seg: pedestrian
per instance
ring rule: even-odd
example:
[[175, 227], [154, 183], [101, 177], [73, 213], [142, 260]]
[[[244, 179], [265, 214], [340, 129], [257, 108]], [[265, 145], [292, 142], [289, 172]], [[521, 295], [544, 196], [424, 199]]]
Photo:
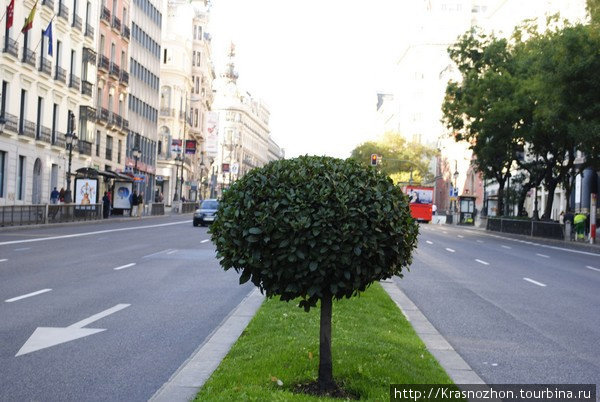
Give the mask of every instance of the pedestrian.
[[59, 193], [59, 199], [60, 203], [64, 203], [65, 196], [65, 192], [64, 187], [61, 187], [61, 189]]
[[130, 200], [131, 210], [130, 215], [131, 217], [136, 216], [137, 212], [137, 208], [138, 198], [137, 191], [134, 190], [131, 196], [130, 195]]
[[164, 199], [162, 191], [159, 195], [159, 197], [158, 202], [161, 203], [162, 203]]
[[109, 217], [110, 205], [110, 197], [109, 197], [107, 192], [105, 191], [102, 199], [103, 209], [103, 218], [106, 219]]
[[559, 216], [559, 222], [562, 226], [564, 224], [565, 216], [564, 211], [561, 211], [560, 215]]
[[52, 204], [57, 204], [59, 199], [60, 194], [57, 189], [55, 186], [52, 192], [51, 191], [50, 200]]
[[138, 196], [137, 207], [137, 216], [141, 218], [144, 208], [144, 204], [143, 195], [141, 191]]
[[186, 201], [186, 199], [184, 195], [182, 195], [181, 198], [182, 203], [185, 203]]

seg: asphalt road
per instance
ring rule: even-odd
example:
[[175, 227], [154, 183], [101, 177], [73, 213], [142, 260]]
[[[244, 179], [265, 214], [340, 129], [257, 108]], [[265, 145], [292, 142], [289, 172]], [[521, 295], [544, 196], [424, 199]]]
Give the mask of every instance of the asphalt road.
[[489, 384], [504, 383], [600, 383], [600, 254], [578, 250], [566, 249], [564, 245], [502, 238], [478, 231], [439, 225], [421, 225], [418, 248], [409, 273], [396, 281], [407, 295], [482, 379]]
[[[252, 285], [238, 286], [238, 274], [223, 271], [219, 266], [206, 228], [192, 228], [191, 216], [148, 219], [129, 222], [118, 222], [0, 232], [0, 400], [42, 400], [46, 401], [117, 400], [137, 401], [146, 400], [156, 392], [252, 289]], [[39, 327], [52, 327], [64, 329], [39, 329]], [[104, 329], [101, 333], [90, 329]], [[66, 341], [70, 337], [80, 338]]]

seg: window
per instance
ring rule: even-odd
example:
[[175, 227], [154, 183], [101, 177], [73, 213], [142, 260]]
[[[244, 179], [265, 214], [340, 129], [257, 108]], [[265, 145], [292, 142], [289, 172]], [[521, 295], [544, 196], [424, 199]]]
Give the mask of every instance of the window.
[[113, 139], [111, 136], [107, 135], [106, 140], [106, 154], [105, 156], [107, 160], [112, 160], [112, 153], [113, 143]]
[[96, 155], [98, 158], [100, 154], [101, 138], [101, 133], [98, 129], [96, 132], [96, 139], [95, 143], [96, 151]]
[[53, 105], [52, 126], [52, 144], [55, 144], [57, 139], [57, 135], [58, 115], [58, 104], [54, 103]]
[[122, 144], [122, 140], [120, 139], [118, 140], [117, 157], [117, 163], [120, 164], [121, 162], [121, 158]]
[[20, 134], [24, 133], [25, 120], [26, 114], [26, 105], [27, 91], [23, 89], [21, 91], [20, 107], [19, 124], [18, 130]]
[[196, 58], [196, 51], [193, 51], [192, 64], [194, 67], [196, 64], [195, 62]]
[[104, 35], [101, 35], [100, 38], [100, 44], [99, 48], [100, 52], [100, 55], [104, 55], [105, 53], [105, 39]]
[[164, 49], [163, 64], [165, 64], [167, 63], [167, 50], [166, 48]]
[[201, 52], [198, 51], [196, 55], [197, 59], [196, 64], [197, 66], [201, 66]]
[[5, 178], [5, 172], [6, 156], [6, 152], [4, 151], [0, 151], [0, 198], [4, 198]]
[[61, 60], [62, 42], [59, 40], [57, 40], [56, 53], [56, 67], [60, 67], [61, 65]]
[[38, 140], [41, 136], [41, 128], [43, 120], [43, 114], [42, 116], [43, 110], [43, 99], [42, 97], [38, 97], [37, 107], [36, 126], [36, 137]]
[[16, 186], [17, 196], [17, 200], [23, 200], [24, 195], [25, 179], [25, 156], [19, 154], [17, 173], [17, 181]]
[[2, 89], [0, 101], [0, 116], [4, 116], [5, 114], [7, 101], [8, 99], [8, 82], [6, 81], [2, 81]]

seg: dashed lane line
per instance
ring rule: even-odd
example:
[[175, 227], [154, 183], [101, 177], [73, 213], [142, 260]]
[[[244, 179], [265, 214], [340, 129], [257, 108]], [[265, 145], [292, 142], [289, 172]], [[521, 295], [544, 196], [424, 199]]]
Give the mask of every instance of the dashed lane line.
[[513, 249], [509, 246], [503, 245], [500, 247], [507, 249]]
[[201, 243], [206, 243], [210, 241], [210, 239], [205, 239], [200, 242]]
[[539, 286], [542, 287], [546, 287], [547, 285], [542, 283], [529, 278], [523, 277], [524, 280]]
[[489, 263], [485, 261], [479, 259], [475, 259], [475, 261], [481, 264], [485, 265], [489, 265]]
[[148, 258], [159, 254], [168, 252], [169, 251], [173, 249], [167, 249], [165, 250], [164, 250], [150, 254], [144, 256], [141, 258]]
[[450, 248], [446, 248], [446, 250], [452, 253], [455, 253], [455, 250]]
[[52, 291], [52, 289], [43, 289], [38, 291], [19, 296], [5, 300], [5, 302], [9, 302], [8, 303], [17, 301], [23, 299], [31, 297], [42, 294], [48, 292]]
[[536, 253], [537, 256], [544, 258], [550, 258], [549, 256], [544, 254]]
[[8, 260], [9, 259], [0, 259], [0, 262], [4, 262]]
[[114, 268], [114, 270], [120, 270], [131, 267], [136, 265], [136, 263], [131, 263], [124, 265]]
[[179, 250], [172, 250], [168, 252], [165, 254], [169, 255], [177, 252]]
[[590, 266], [586, 266], [587, 269], [588, 267], [588, 269], [600, 272], [600, 269], [598, 268], [597, 268]]
[[457, 235], [458, 238], [464, 238], [464, 236], [462, 235]]

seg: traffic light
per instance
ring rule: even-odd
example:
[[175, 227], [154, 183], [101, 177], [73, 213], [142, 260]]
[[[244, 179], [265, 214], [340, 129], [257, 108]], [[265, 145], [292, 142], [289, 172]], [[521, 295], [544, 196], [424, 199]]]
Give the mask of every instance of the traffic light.
[[376, 154], [372, 154], [371, 157], [370, 162], [371, 166], [376, 166], [378, 161], [378, 156]]

